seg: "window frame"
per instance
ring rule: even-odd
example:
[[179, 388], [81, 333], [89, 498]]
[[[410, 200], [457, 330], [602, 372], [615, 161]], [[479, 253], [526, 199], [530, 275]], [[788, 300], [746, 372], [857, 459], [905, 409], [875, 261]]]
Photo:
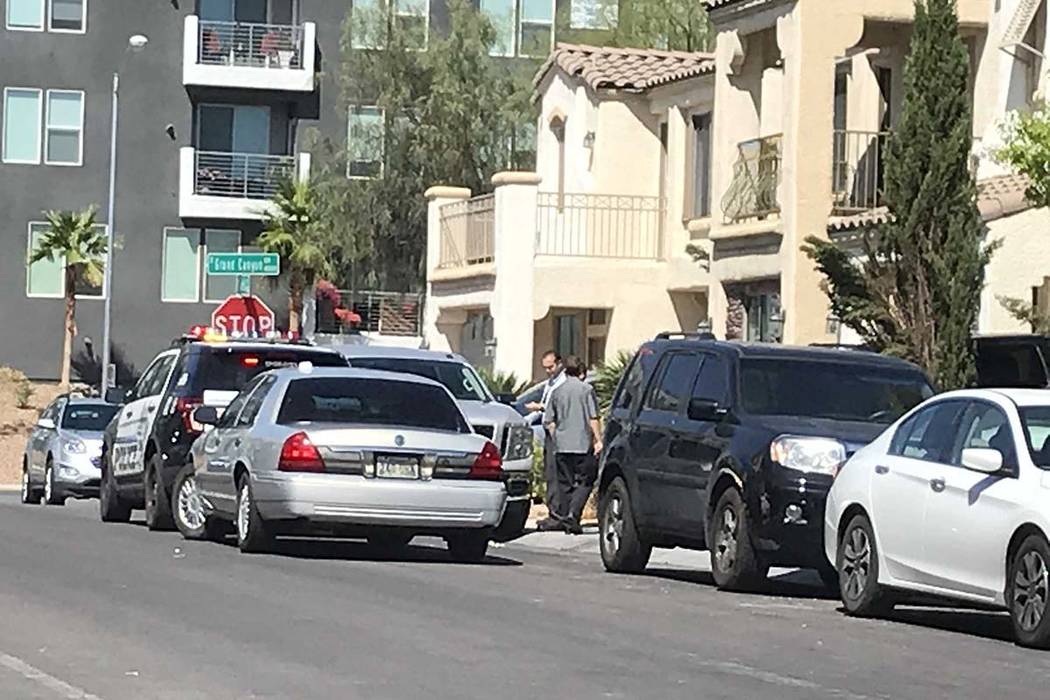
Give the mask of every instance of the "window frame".
[[406, 50], [426, 52], [429, 48], [430, 28], [430, 17], [431, 9], [430, 0], [419, 0], [424, 4], [423, 15], [401, 11], [400, 7], [404, 0], [392, 0], [389, 4], [391, 21], [390, 22], [391, 29], [395, 31], [400, 29], [397, 25], [398, 18], [404, 17], [411, 18], [422, 18], [424, 21], [424, 38], [422, 47], [406, 47]]
[[[556, 0], [548, 0], [551, 5], [551, 20], [526, 20], [524, 9], [525, 0], [515, 0], [515, 37], [514, 56], [524, 58], [544, 59], [553, 51], [555, 44], [555, 26], [557, 18], [557, 7]], [[546, 26], [549, 30], [549, 40], [546, 51], [536, 54], [525, 54], [522, 49], [526, 23], [532, 27]]]
[[[998, 412], [1005, 420], [1005, 425], [1009, 433], [1011, 450], [1009, 454], [1002, 454], [1002, 472], [1012, 475], [1018, 474], [1020, 462], [1017, 435], [1010, 417], [1010, 412], [995, 402], [987, 399], [979, 398], [967, 399], [967, 404], [960, 415], [960, 423], [957, 429], [949, 466], [969, 471], [973, 471], [963, 465], [961, 459], [965, 441], [968, 436], [967, 419], [976, 408], [990, 408]], [[1029, 448], [1026, 434], [1024, 445], [1026, 450]], [[989, 446], [987, 449], [996, 449]]]
[[49, 33], [72, 34], [87, 34], [87, 12], [88, 0], [81, 0], [81, 14], [80, 29], [71, 29], [55, 28], [53, 25], [54, 14], [53, 9], [54, 0], [47, 0], [46, 5], [46, 18], [47, 30]]
[[[84, 140], [85, 110], [86, 94], [84, 90], [68, 89], [47, 89], [43, 104], [43, 161], [44, 165], [60, 167], [83, 167]], [[69, 127], [53, 127], [49, 124], [51, 115], [50, 103], [52, 94], [78, 95], [80, 100], [79, 124], [76, 130], [78, 137], [78, 150], [76, 162], [51, 161], [48, 156], [51, 133], [52, 129], [65, 133], [72, 133], [73, 129]]]
[[[369, 180], [382, 179], [385, 174], [386, 144], [386, 110], [374, 104], [352, 104], [347, 107], [346, 148], [347, 157], [346, 178], [353, 180]], [[373, 110], [379, 114], [382, 131], [378, 156], [378, 161], [363, 161], [351, 159], [351, 132], [355, 110]], [[378, 173], [374, 175], [359, 175], [351, 174], [351, 164], [356, 163], [364, 163], [366, 162], [372, 163], [379, 162]]]
[[[212, 276], [235, 280], [236, 286], [236, 277], [224, 275], [209, 275], [207, 271], [207, 257], [209, 253], [208, 232], [235, 233], [238, 237], [237, 251], [219, 251], [228, 252], [242, 253], [244, 248], [243, 233], [240, 229], [216, 228], [202, 228], [201, 230], [202, 241], [198, 246], [198, 276], [200, 280], [199, 286], [200, 298], [203, 303], [222, 303], [227, 299], [228, 295], [221, 298], [213, 298], [208, 296], [208, 277]], [[235, 285], [234, 294], [238, 291]]]
[[[36, 220], [27, 222], [26, 252], [24, 262], [26, 277], [25, 289], [27, 298], [34, 299], [65, 299], [65, 260], [61, 257], [60, 280], [61, 292], [57, 295], [48, 294], [30, 293], [30, 265], [29, 261], [33, 251], [33, 226], [40, 226], [46, 227], [50, 225], [47, 221]], [[100, 295], [76, 294], [74, 298], [78, 301], [87, 300], [105, 300], [108, 292], [106, 284], [107, 280], [104, 274]], [[103, 227], [108, 237], [108, 224], [95, 223], [95, 227]]]
[[[921, 404], [903, 418], [895, 429], [886, 453], [888, 457], [906, 459], [931, 465], [953, 466], [954, 454], [960, 440], [959, 432], [961, 428], [959, 421], [968, 408], [970, 401], [961, 398], [953, 397], [928, 403]], [[954, 404], [957, 411], [955, 420], [954, 431], [948, 450], [945, 461], [937, 461], [905, 454], [904, 450], [914, 428], [913, 421], [927, 411], [932, 412]], [[902, 434], [902, 430], [908, 425], [908, 435], [903, 438], [903, 442], [897, 443]], [[936, 417], [931, 415], [930, 422]], [[930, 429], [928, 423], [926, 429]]]
[[[619, 25], [619, 5], [617, 0], [571, 0], [569, 10], [569, 29], [576, 31], [604, 31], [608, 32], [615, 31]], [[588, 23], [577, 23], [574, 19], [576, 15], [573, 11], [580, 2], [594, 4], [596, 11], [594, 16], [600, 22]], [[599, 26], [603, 11], [608, 11], [611, 7], [614, 11], [605, 16], [605, 22], [604, 26]]]
[[[43, 157], [43, 140], [41, 131], [44, 123], [45, 98], [43, 89], [32, 87], [4, 86], [3, 93], [2, 115], [2, 123], [0, 125], [0, 162], [9, 164], [30, 165], [40, 165]], [[22, 160], [9, 158], [6, 152], [7, 130], [9, 124], [8, 95], [12, 92], [31, 92], [36, 93], [38, 104], [35, 133], [36, 145], [36, 155], [34, 160]]]
[[[687, 194], [689, 201], [688, 211], [691, 220], [706, 219], [712, 217], [712, 200], [711, 193], [713, 161], [712, 155], [713, 147], [713, 110], [695, 112], [689, 115], [690, 148], [689, 190]], [[707, 137], [704, 153], [706, 161], [706, 168], [703, 178], [704, 191], [702, 203], [698, 201], [699, 173], [701, 142], [699, 135], [698, 122], [706, 121], [706, 131]]]
[[30, 27], [14, 26], [10, 24], [10, 9], [12, 0], [8, 0], [4, 10], [5, 18], [5, 29], [9, 31], [30, 32], [37, 32], [41, 33], [45, 32], [48, 25], [47, 8], [47, 3], [43, 0], [37, 0], [40, 8], [40, 27]]
[[[160, 297], [162, 303], [191, 304], [201, 303], [202, 281], [201, 269], [202, 249], [204, 245], [201, 240], [201, 230], [172, 226], [164, 226], [162, 230], [161, 271]], [[197, 238], [195, 263], [193, 273], [195, 285], [195, 291], [193, 299], [170, 299], [165, 297], [165, 287], [168, 231], [180, 231], [195, 232]]]
[[[494, 45], [488, 49], [488, 55], [491, 57], [512, 58], [518, 55], [519, 28], [520, 0], [511, 0], [512, 7], [510, 20], [511, 24], [510, 44], [506, 52], [500, 50]], [[479, 0], [478, 11], [492, 24], [494, 29], [499, 33], [499, 29], [493, 19], [493, 15], [481, 7], [481, 0]]]
[[[257, 384], [245, 401], [233, 422], [232, 429], [252, 429], [257, 421], [271, 390], [276, 383], [277, 377], [271, 374], [261, 374]], [[250, 417], [249, 422], [244, 422], [244, 416], [251, 406], [255, 411]], [[261, 396], [257, 404], [252, 404], [257, 395]]]
[[[641, 410], [662, 413], [681, 415], [688, 404], [693, 385], [697, 377], [699, 370], [705, 359], [704, 355], [696, 351], [684, 350], [672, 350], [665, 353], [657, 365], [652, 378], [645, 392], [641, 406]], [[653, 396], [662, 384], [664, 378], [671, 364], [677, 357], [692, 357], [695, 362], [690, 380], [685, 384], [677, 407], [673, 410], [667, 408], [652, 406]]]

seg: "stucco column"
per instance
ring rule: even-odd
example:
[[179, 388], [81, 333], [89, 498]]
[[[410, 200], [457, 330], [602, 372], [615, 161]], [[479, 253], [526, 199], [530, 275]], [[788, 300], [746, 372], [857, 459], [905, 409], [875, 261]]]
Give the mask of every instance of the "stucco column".
[[534, 325], [533, 310], [534, 266], [537, 224], [538, 187], [541, 179], [535, 172], [503, 172], [495, 175], [492, 180], [495, 190], [494, 234], [495, 282], [491, 305], [495, 343], [494, 367], [499, 371], [512, 373], [521, 380], [532, 378]]
[[444, 186], [435, 186], [427, 189], [424, 195], [428, 202], [426, 264], [426, 295], [422, 331], [424, 343], [433, 349], [440, 350], [449, 350], [445, 336], [438, 331], [437, 322], [441, 312], [433, 294], [433, 277], [440, 263], [441, 240], [441, 207], [447, 204], [471, 198], [471, 191], [467, 188]]

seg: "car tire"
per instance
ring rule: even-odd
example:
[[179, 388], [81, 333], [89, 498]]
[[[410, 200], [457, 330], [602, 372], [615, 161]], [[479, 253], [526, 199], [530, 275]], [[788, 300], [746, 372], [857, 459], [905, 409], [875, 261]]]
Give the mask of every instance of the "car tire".
[[380, 529], [369, 533], [366, 538], [369, 546], [379, 553], [399, 553], [406, 548], [415, 535], [409, 533], [405, 533], [395, 530]]
[[66, 501], [66, 496], [62, 495], [55, 482], [55, 474], [53, 462], [53, 458], [49, 455], [45, 464], [45, 476], [44, 495], [43, 499], [45, 504], [51, 506], [64, 506]]
[[249, 476], [246, 472], [238, 482], [237, 511], [236, 529], [238, 546], [242, 553], [264, 553], [272, 551], [275, 541], [272, 529], [261, 516], [255, 503]]
[[150, 531], [169, 531], [175, 528], [170, 505], [170, 500], [164, 493], [159, 471], [160, 465], [159, 455], [155, 454], [151, 458], [144, 474], [143, 493], [146, 525]]
[[629, 492], [626, 483], [622, 477], [615, 477], [601, 495], [598, 510], [600, 541], [600, 552], [604, 567], [608, 571], [618, 573], [640, 573], [644, 571], [651, 555], [652, 547], [641, 540], [636, 526]]
[[171, 510], [174, 524], [186, 540], [203, 540], [222, 542], [231, 530], [229, 524], [215, 516], [207, 516], [204, 512], [200, 494], [196, 484], [195, 471], [192, 464], [187, 464], [180, 470], [174, 482], [171, 503]]
[[878, 583], [879, 569], [878, 553], [872, 526], [867, 516], [859, 513], [849, 521], [838, 544], [836, 558], [836, 568], [839, 573], [841, 597], [846, 614], [857, 617], [877, 617], [889, 613], [893, 607], [893, 602], [883, 587]]
[[749, 591], [756, 589], [765, 582], [768, 567], [762, 563], [753, 543], [748, 509], [739, 491], [734, 488], [728, 488], [719, 496], [708, 525], [707, 541], [710, 549], [712, 577], [720, 590]]
[[491, 531], [485, 530], [475, 531], [471, 530], [452, 534], [445, 538], [448, 550], [453, 560], [463, 563], [479, 563], [485, 560], [491, 535]]
[[41, 498], [41, 494], [39, 490], [33, 488], [31, 477], [27, 461], [23, 460], [20, 494], [22, 504], [39, 504]]
[[493, 533], [492, 539], [497, 542], [507, 542], [517, 538], [524, 534], [526, 524], [531, 508], [531, 503], [529, 499], [507, 502], [503, 517]]
[[122, 500], [113, 481], [111, 465], [109, 459], [108, 452], [103, 453], [103, 467], [99, 493], [100, 519], [104, 522], [119, 522], [126, 523], [130, 521], [131, 507]]
[[1050, 546], [1042, 535], [1033, 534], [1024, 539], [1010, 563], [1007, 597], [1011, 620], [1017, 643], [1022, 646], [1043, 649], [1050, 649]]

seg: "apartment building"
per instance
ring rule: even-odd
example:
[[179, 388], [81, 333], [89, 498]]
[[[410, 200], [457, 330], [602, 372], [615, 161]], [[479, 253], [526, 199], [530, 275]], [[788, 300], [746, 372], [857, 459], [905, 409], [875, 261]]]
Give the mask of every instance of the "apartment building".
[[[608, 49], [560, 44], [537, 76], [535, 98], [540, 107], [536, 172], [498, 174], [493, 195], [478, 195], [445, 186], [432, 189], [426, 335], [432, 346], [459, 349], [518, 376], [537, 376], [539, 353], [547, 347], [578, 354], [593, 364], [664, 330], [712, 329], [719, 337], [764, 342], [850, 342], [857, 339], [830, 315], [819, 274], [800, 248], [808, 235], [827, 236], [860, 250], [864, 232], [886, 219], [882, 195], [883, 150], [899, 114], [905, 61], [913, 20], [912, 0], [714, 0], [706, 4], [717, 38], [713, 54]], [[958, 0], [960, 29], [971, 56], [974, 127], [973, 166], [988, 240], [1003, 240], [988, 271], [980, 318], [980, 332], [1027, 331], [997, 301], [998, 296], [1035, 299], [1050, 259], [1036, 237], [1050, 225], [1047, 211], [1029, 209], [1023, 197], [1026, 181], [1004, 170], [993, 158], [1004, 118], [1013, 110], [1031, 108], [1045, 92], [1046, 0]]]
[[[357, 0], [356, 7], [347, 0], [0, 0], [0, 228], [3, 246], [0, 269], [6, 292], [0, 297], [0, 365], [12, 365], [39, 379], [56, 376], [61, 352], [63, 278], [60, 261], [26, 264], [45, 227], [43, 211], [97, 206], [99, 226], [106, 226], [113, 75], [120, 74], [113, 290], [78, 283], [78, 353], [89, 337], [100, 353], [104, 294], [113, 293], [113, 341], [139, 369], [163, 345], [192, 325], [208, 321], [215, 306], [235, 290], [235, 279], [206, 274], [207, 253], [250, 251], [267, 204], [282, 177], [309, 177], [312, 156], [302, 149], [307, 128], [348, 147], [351, 177], [380, 177], [383, 140], [372, 137], [383, 116], [371, 105], [342, 105], [337, 80], [344, 21], [348, 13], [365, 9], [387, 11], [393, 31], [403, 31], [425, 51], [431, 36], [448, 28], [447, 0]], [[480, 0], [476, 7], [490, 17], [499, 35], [491, 54], [515, 61], [549, 54], [557, 29], [605, 32], [617, 9], [601, 0]], [[253, 291], [271, 303], [282, 326], [287, 315], [283, 294], [265, 281], [255, 281]], [[369, 50], [379, 46], [354, 30], [350, 40], [354, 49]], [[133, 34], [149, 38], [140, 52], [128, 47]]]

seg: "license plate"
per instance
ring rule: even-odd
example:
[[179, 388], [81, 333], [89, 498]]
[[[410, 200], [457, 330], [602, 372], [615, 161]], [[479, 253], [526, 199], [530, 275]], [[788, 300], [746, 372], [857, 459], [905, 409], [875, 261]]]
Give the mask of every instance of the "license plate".
[[377, 478], [407, 479], [419, 479], [419, 461], [415, 458], [383, 457], [376, 457], [376, 474]]

